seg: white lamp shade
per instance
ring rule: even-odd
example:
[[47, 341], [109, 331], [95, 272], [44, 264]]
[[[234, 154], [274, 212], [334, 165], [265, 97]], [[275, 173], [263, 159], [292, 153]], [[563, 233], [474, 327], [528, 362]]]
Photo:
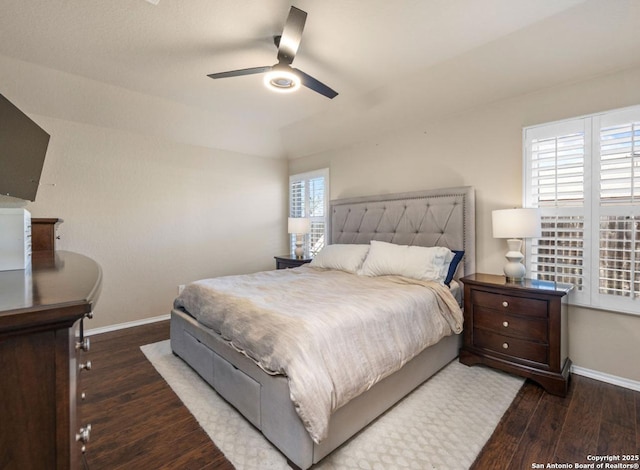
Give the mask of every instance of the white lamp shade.
[[311, 220], [308, 218], [291, 218], [291, 216], [288, 220], [288, 233], [293, 234], [306, 234], [310, 232], [311, 226]]
[[492, 225], [494, 238], [536, 238], [541, 236], [541, 220], [539, 210], [534, 208], [519, 208], [513, 209], [496, 210], [492, 211]]

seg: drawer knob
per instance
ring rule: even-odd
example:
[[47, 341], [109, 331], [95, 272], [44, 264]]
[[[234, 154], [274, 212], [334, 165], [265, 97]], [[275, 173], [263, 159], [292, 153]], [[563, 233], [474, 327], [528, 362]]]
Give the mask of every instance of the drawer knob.
[[503, 301], [502, 304], [502, 306], [506, 308], [509, 305], [507, 301]]
[[509, 326], [509, 322], [507, 321], [505, 321], [502, 323], [505, 328], [507, 328]]
[[87, 424], [85, 427], [81, 427], [75, 437], [77, 442], [81, 442], [86, 444], [89, 440], [91, 431], [91, 424]]
[[509, 344], [505, 342], [505, 343], [502, 344], [503, 349], [507, 349], [509, 348]]
[[87, 361], [86, 363], [80, 363], [79, 366], [79, 370], [87, 370], [87, 371], [92, 369], [92, 365], [91, 361]]
[[90, 339], [87, 337], [80, 341], [76, 342], [76, 350], [81, 349], [84, 351], [89, 351], [90, 349]]

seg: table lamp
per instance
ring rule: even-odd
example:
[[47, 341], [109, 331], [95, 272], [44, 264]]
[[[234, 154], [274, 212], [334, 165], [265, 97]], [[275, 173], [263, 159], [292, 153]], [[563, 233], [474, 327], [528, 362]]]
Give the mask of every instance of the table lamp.
[[310, 232], [311, 222], [309, 218], [297, 218], [290, 217], [288, 220], [288, 234], [295, 234], [295, 244], [296, 246], [294, 251], [295, 257], [299, 259], [303, 258], [304, 252], [303, 243], [304, 235]]

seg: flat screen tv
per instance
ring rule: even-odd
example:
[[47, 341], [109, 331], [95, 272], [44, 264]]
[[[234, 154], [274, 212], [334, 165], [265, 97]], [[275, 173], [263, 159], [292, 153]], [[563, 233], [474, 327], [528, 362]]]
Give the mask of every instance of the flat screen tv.
[[27, 200], [34, 201], [36, 196], [46, 153], [50, 137], [47, 133], [0, 93], [0, 194]]

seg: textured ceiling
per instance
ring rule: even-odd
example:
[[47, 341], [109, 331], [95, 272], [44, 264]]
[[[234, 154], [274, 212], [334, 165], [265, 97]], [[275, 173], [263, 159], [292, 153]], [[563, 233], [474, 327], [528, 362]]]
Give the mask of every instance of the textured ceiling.
[[[35, 76], [33, 87], [45, 87], [48, 74], [63, 73], [116, 87], [179, 106], [184, 115], [219, 127], [218, 143], [196, 135], [207, 130], [185, 129], [177, 140], [219, 147], [257, 155], [295, 158], [348, 144], [374, 134], [534, 90], [638, 65], [640, 61], [640, 2], [633, 0], [296, 0], [293, 4], [309, 13], [294, 66], [320, 79], [341, 94], [332, 101], [307, 89], [286, 96], [267, 91], [259, 75], [217, 80], [206, 77], [210, 73], [276, 63], [276, 49], [271, 38], [282, 30], [291, 2], [276, 0], [162, 0], [155, 6], [143, 0], [1, 0], [0, 31], [0, 55], [20, 62], [35, 74], [46, 69], [39, 85]], [[4, 88], [17, 89], [14, 74], [0, 72], [0, 93]], [[85, 120], [108, 126], [115, 117], [100, 116], [100, 105]], [[54, 115], [59, 107], [31, 104], [31, 112]], [[113, 125], [127, 127], [126, 115]], [[245, 139], [239, 138], [232, 130], [244, 130]], [[19, 98], [29, 104], [27, 95]]]

